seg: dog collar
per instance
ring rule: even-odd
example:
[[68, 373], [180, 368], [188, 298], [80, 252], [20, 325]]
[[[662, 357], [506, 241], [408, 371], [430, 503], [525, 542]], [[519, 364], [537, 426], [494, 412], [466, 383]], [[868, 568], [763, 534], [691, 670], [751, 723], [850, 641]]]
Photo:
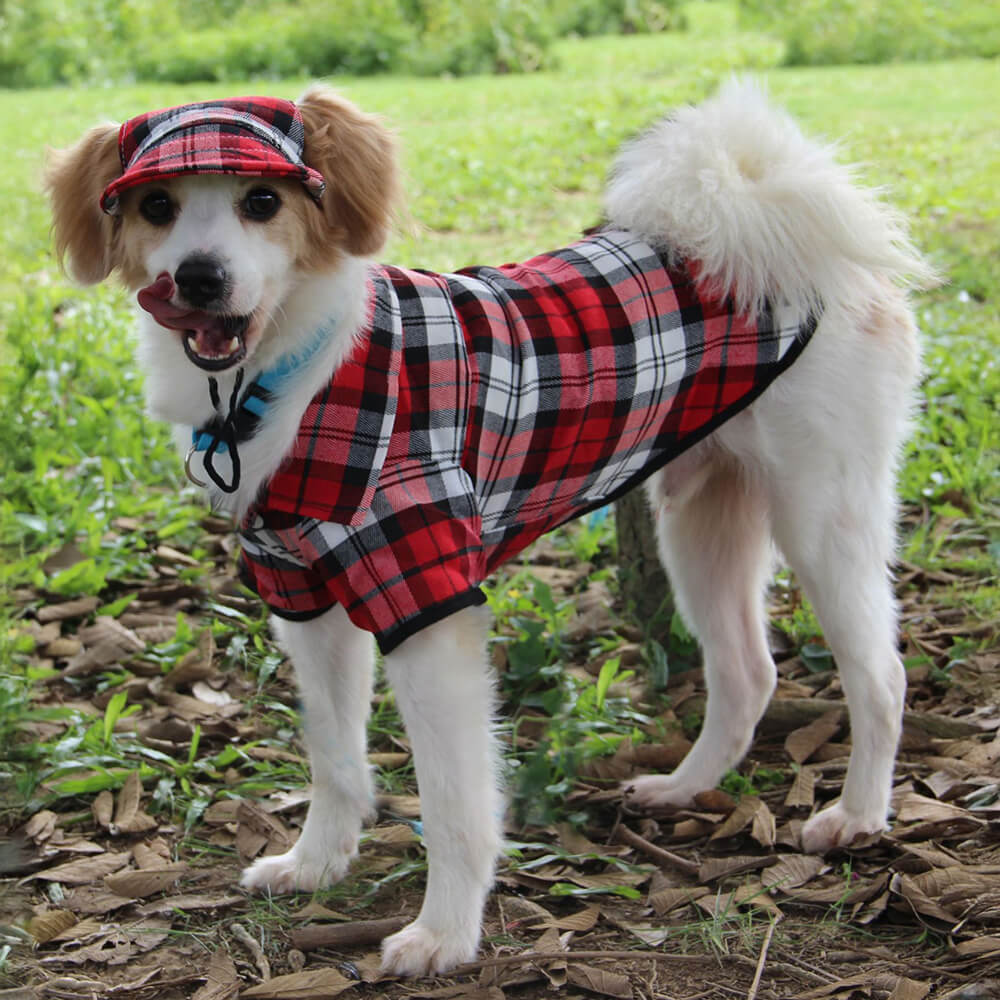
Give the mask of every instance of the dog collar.
[[[208, 378], [210, 398], [215, 415], [209, 423], [192, 431], [192, 443], [185, 459], [185, 473], [190, 481], [201, 488], [209, 485], [196, 477], [192, 470], [192, 461], [197, 453], [204, 452], [203, 466], [210, 479], [223, 493], [232, 494], [238, 490], [241, 479], [241, 467], [238, 446], [252, 437], [287, 380], [311, 361], [328, 341], [332, 327], [323, 325], [303, 351], [282, 355], [274, 366], [259, 373], [241, 394], [244, 378], [244, 368], [238, 368], [225, 415], [220, 410], [221, 399], [216, 378]], [[229, 453], [231, 469], [228, 481], [215, 467], [215, 455]]]
[[277, 98], [247, 97], [197, 103], [149, 112], [126, 121], [119, 130], [119, 151], [123, 173], [104, 189], [99, 205], [108, 215], [120, 212], [120, 192], [138, 185], [190, 173], [214, 173], [256, 177], [292, 178], [301, 182], [317, 202], [326, 188], [322, 175], [304, 162], [305, 129], [301, 114], [295, 103]]

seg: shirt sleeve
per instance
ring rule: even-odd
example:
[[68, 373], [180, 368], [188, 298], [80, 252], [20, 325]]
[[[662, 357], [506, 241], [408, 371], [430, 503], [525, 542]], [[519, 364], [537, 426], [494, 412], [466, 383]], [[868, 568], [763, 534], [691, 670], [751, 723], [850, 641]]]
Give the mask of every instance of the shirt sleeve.
[[412, 461], [385, 473], [364, 522], [357, 527], [313, 519], [300, 520], [284, 532], [271, 530], [269, 538], [279, 540], [283, 555], [264, 550], [261, 536], [243, 536], [244, 562], [253, 568], [254, 588], [277, 614], [295, 618], [312, 616], [339, 602], [355, 625], [374, 634], [384, 654], [423, 628], [463, 608], [486, 602], [479, 586], [484, 576], [484, 559], [478, 506], [469, 476], [459, 467], [436, 468]]

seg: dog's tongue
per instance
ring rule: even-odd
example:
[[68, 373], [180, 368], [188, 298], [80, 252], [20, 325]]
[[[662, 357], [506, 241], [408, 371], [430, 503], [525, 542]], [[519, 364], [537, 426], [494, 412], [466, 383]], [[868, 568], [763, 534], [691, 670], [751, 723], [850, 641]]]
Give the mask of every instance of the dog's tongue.
[[139, 291], [137, 297], [140, 306], [152, 315], [156, 322], [167, 328], [187, 332], [193, 342], [192, 346], [197, 354], [204, 358], [223, 358], [234, 354], [233, 332], [222, 316], [195, 309], [188, 309], [173, 304], [169, 301], [174, 295], [176, 286], [169, 273], [161, 273], [154, 282]]

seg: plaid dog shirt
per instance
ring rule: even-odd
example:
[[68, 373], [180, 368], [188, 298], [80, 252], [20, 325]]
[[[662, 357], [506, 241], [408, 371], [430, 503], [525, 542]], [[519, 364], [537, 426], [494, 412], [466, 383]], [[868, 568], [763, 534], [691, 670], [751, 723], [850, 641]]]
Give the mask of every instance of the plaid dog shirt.
[[628, 233], [604, 232], [520, 265], [470, 269], [446, 276], [385, 266], [371, 270], [370, 324], [353, 355], [310, 403], [290, 456], [266, 486], [241, 526], [241, 576], [280, 617], [311, 618], [340, 602], [356, 625], [374, 634], [386, 653], [417, 631], [459, 609], [486, 601], [479, 586], [488, 574], [551, 528], [614, 499], [698, 441], [757, 397], [800, 354], [816, 325], [779, 329], [769, 311], [755, 319], [734, 314], [731, 303], [699, 298], [690, 276]]

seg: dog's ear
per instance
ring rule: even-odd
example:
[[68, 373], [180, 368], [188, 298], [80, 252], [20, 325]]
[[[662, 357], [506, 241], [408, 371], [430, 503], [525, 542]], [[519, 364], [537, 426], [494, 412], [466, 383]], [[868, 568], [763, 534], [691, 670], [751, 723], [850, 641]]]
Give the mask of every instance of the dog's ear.
[[73, 147], [63, 150], [50, 150], [44, 178], [52, 209], [55, 248], [61, 263], [76, 280], [87, 285], [105, 279], [115, 266], [115, 243], [116, 221], [101, 210], [99, 201], [104, 188], [122, 172], [118, 149], [118, 126], [107, 124], [93, 128]]
[[394, 138], [377, 117], [365, 113], [326, 87], [316, 85], [307, 90], [298, 103], [305, 125], [305, 162], [322, 174], [327, 184], [322, 203], [327, 239], [337, 247], [359, 256], [374, 254], [382, 248], [388, 235], [398, 194], [398, 173]]

